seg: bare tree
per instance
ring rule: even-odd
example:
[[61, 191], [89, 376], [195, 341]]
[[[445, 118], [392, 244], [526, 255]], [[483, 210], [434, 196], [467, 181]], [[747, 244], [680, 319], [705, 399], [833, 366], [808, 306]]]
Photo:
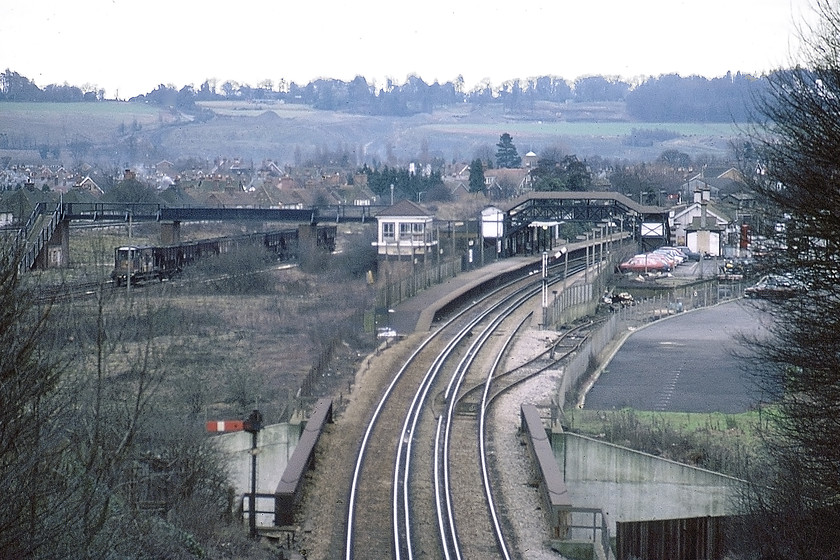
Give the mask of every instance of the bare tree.
[[257, 552], [232, 517], [233, 507], [224, 461], [203, 432], [203, 425], [177, 397], [172, 385], [180, 382], [166, 363], [167, 349], [182, 330], [177, 313], [143, 295], [149, 291], [110, 292], [104, 282], [96, 298], [44, 306], [30, 277], [22, 279], [14, 252], [0, 251], [0, 406], [0, 494], [5, 502], [0, 511], [0, 558], [171, 558], [220, 557], [230, 553], [216, 548], [216, 543], [241, 549], [244, 557]]
[[39, 308], [33, 296], [22, 287], [18, 271], [18, 255], [11, 250], [5, 254], [0, 266], [0, 492], [4, 497], [4, 505], [0, 510], [0, 549], [4, 558], [19, 558], [41, 553], [49, 543], [51, 531], [60, 528], [53, 518], [44, 514], [52, 508], [61, 506], [51, 492], [52, 474], [60, 465], [64, 445], [59, 430], [47, 421], [62, 408], [56, 397], [60, 376], [58, 364], [42, 353], [40, 342], [50, 310]]
[[752, 472], [753, 483], [743, 503], [748, 519], [746, 550], [771, 558], [838, 558], [834, 537], [840, 524], [840, 415], [840, 305], [840, 187], [837, 182], [840, 175], [840, 68], [840, 8], [833, 2], [818, 0], [815, 5], [819, 23], [804, 30], [805, 64], [769, 75], [770, 90], [759, 102], [749, 145], [756, 148], [757, 161], [747, 162], [760, 170], [752, 183], [769, 210], [765, 221], [773, 224], [773, 268], [790, 276], [793, 287], [788, 297], [763, 306], [774, 316], [771, 339], [752, 341], [756, 379], [767, 400], [765, 442], [766, 462]]

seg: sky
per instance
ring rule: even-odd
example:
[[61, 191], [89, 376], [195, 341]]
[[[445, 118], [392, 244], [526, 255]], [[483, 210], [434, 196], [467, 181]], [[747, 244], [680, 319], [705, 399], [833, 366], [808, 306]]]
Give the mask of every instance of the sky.
[[484, 0], [426, 0], [409, 3], [390, 0], [239, 0], [235, 2], [171, 0], [4, 0], [0, 4], [0, 71], [11, 69], [39, 85], [64, 84], [104, 89], [107, 97], [124, 99], [153, 90], [160, 84], [199, 87], [205, 80], [230, 81], [255, 86], [266, 80], [305, 83], [318, 78], [350, 80], [359, 75], [382, 88], [388, 79], [401, 85], [412, 74], [429, 83], [453, 81], [461, 75], [468, 90], [486, 81], [495, 86], [509, 80], [551, 75], [571, 81], [591, 74], [632, 80], [669, 73], [718, 77], [730, 71], [757, 74], [790, 64], [796, 54], [796, 26], [810, 13], [809, 0]]

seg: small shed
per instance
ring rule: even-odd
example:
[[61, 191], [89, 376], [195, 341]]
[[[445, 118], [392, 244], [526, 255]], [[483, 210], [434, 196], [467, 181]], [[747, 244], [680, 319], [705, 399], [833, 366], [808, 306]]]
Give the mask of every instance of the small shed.
[[379, 258], [386, 258], [395, 257], [399, 259], [407, 258], [409, 259], [432, 252], [438, 241], [435, 237], [432, 225], [435, 217], [417, 204], [407, 200], [403, 200], [377, 214], [378, 231], [377, 241], [373, 243], [378, 249]]

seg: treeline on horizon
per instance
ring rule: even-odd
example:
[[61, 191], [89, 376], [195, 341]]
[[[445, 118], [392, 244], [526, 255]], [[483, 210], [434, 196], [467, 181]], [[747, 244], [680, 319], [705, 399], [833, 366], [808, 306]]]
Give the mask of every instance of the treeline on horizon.
[[[149, 103], [209, 118], [212, 113], [201, 109], [197, 102], [222, 100], [269, 101], [308, 105], [316, 109], [385, 116], [408, 116], [462, 103], [482, 105], [502, 104], [507, 112], [526, 114], [537, 109], [540, 102], [567, 103], [624, 102], [629, 116], [637, 120], [651, 122], [745, 122], [749, 120], [754, 100], [767, 89], [768, 78], [738, 73], [716, 78], [670, 74], [649, 78], [636, 85], [619, 79], [600, 76], [583, 77], [571, 82], [551, 76], [509, 81], [496, 88], [487, 83], [465, 92], [462, 77], [453, 82], [428, 84], [416, 76], [410, 76], [403, 85], [389, 82], [378, 90], [363, 77], [359, 76], [352, 80], [318, 79], [304, 85], [279, 83], [276, 88], [268, 79], [257, 88], [227, 80], [218, 87], [216, 82], [207, 80], [197, 88], [190, 85], [178, 89], [170, 85], [160, 85], [149, 93], [133, 97], [128, 101]], [[7, 69], [0, 77], [0, 102], [105, 102], [104, 90], [84, 90], [75, 86], [54, 84], [41, 88], [27, 78]]]

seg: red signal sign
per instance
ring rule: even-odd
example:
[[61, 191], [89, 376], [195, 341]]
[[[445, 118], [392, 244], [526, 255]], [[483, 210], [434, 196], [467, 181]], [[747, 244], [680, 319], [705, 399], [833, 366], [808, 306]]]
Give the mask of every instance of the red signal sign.
[[245, 430], [245, 421], [239, 420], [225, 420], [221, 421], [206, 421], [206, 430], [210, 432], [226, 432], [241, 431]]

